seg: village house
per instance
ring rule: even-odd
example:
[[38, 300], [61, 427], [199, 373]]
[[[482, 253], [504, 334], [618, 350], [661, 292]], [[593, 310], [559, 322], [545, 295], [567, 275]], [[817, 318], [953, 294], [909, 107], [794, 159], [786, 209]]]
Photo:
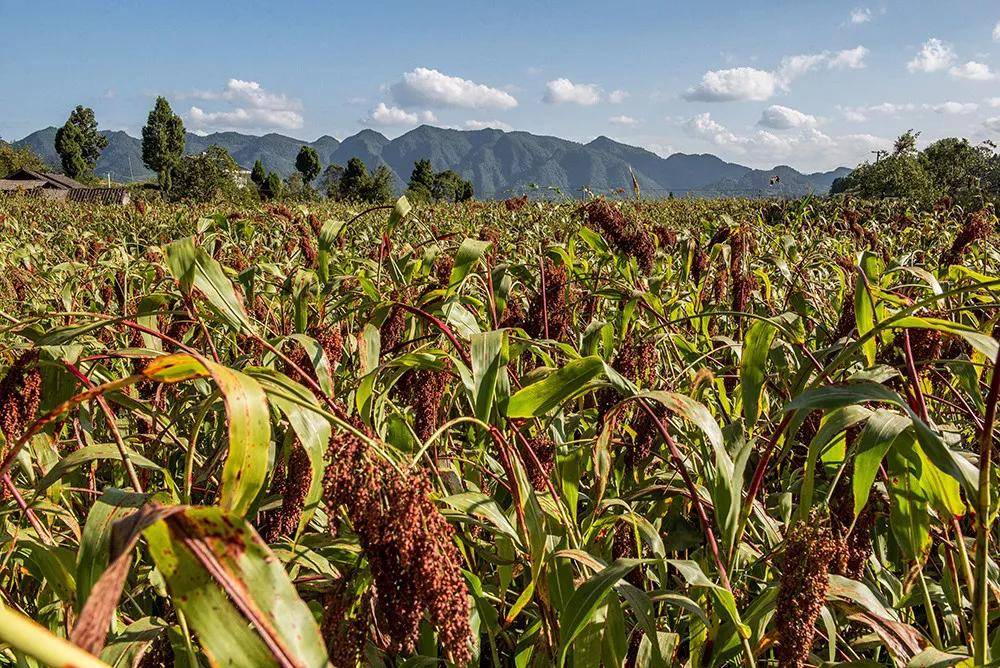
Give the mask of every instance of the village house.
[[21, 169], [0, 180], [0, 195], [23, 193], [54, 200], [78, 202], [92, 202], [125, 205], [131, 201], [127, 188], [121, 187], [95, 188], [87, 186], [65, 175]]

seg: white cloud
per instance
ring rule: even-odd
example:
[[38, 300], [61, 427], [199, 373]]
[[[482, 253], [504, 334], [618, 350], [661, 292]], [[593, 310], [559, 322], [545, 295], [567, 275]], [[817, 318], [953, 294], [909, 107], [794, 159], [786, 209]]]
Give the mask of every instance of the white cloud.
[[608, 101], [613, 104], [619, 104], [625, 101], [629, 97], [632, 95], [628, 92], [623, 90], [613, 90], [608, 96]]
[[722, 150], [752, 158], [753, 162], [772, 166], [777, 163], [793, 162], [800, 167], [803, 162], [828, 166], [833, 162], [846, 165], [854, 165], [866, 158], [872, 149], [888, 149], [892, 144], [891, 140], [868, 134], [852, 134], [837, 136], [830, 136], [815, 128], [808, 127], [786, 134], [777, 134], [764, 129], [745, 135], [736, 134], [710, 117], [709, 113], [703, 113], [684, 122], [683, 127], [690, 136], [709, 142]]
[[846, 107], [839, 110], [843, 113], [845, 120], [852, 122], [866, 122], [868, 118], [863, 109]]
[[990, 81], [996, 78], [996, 76], [987, 64], [974, 61], [969, 61], [959, 66], [950, 67], [949, 73], [952, 77], [977, 81]]
[[517, 106], [517, 100], [510, 94], [502, 90], [458, 77], [446, 75], [437, 70], [419, 67], [403, 75], [403, 80], [391, 86], [391, 92], [394, 100], [404, 108], [422, 107], [452, 107], [478, 109], [483, 108], [511, 109]]
[[802, 54], [784, 57], [775, 72], [749, 67], [742, 67], [709, 71], [704, 74], [700, 83], [686, 91], [683, 97], [690, 101], [722, 102], [731, 101], [764, 101], [773, 96], [779, 88], [787, 90], [793, 80], [817, 69], [859, 69], [865, 66], [864, 60], [869, 52], [867, 48], [860, 46], [836, 52], [825, 52], [813, 54]]
[[1000, 132], [1000, 117], [991, 117], [984, 120], [983, 125], [989, 130], [995, 132]]
[[870, 9], [866, 8], [856, 8], [850, 12], [850, 22], [856, 25], [870, 22], [872, 18], [872, 13]]
[[961, 103], [953, 101], [949, 101], [939, 104], [925, 105], [925, 108], [932, 110], [936, 113], [952, 115], [974, 113], [978, 108], [978, 104], [974, 103]]
[[827, 61], [826, 64], [829, 69], [861, 69], [865, 67], [864, 59], [868, 55], [869, 50], [861, 45], [852, 49], [843, 50], [831, 55]]
[[937, 38], [930, 38], [922, 45], [921, 50], [907, 65], [907, 69], [911, 72], [920, 72], [929, 73], [943, 70], [950, 66], [956, 59], [956, 55], [951, 45]]
[[192, 106], [188, 113], [188, 121], [195, 129], [231, 129], [236, 128], [265, 129], [269, 128], [296, 129], [301, 128], [303, 124], [302, 116], [294, 111], [238, 108], [230, 111], [207, 111], [197, 106]]
[[276, 128], [289, 130], [301, 128], [303, 123], [301, 102], [282, 93], [270, 93], [260, 83], [231, 78], [222, 91], [200, 91], [180, 96], [207, 101], [224, 102], [229, 103], [230, 109], [210, 111], [198, 106], [191, 106], [187, 119], [194, 129], [256, 129], [263, 130]]
[[419, 122], [432, 123], [438, 121], [432, 111], [409, 112], [401, 108], [387, 105], [382, 101], [376, 107], [371, 110], [368, 117], [361, 120], [362, 124], [368, 125], [391, 126], [414, 125]]
[[497, 129], [505, 131], [509, 131], [513, 128], [508, 124], [498, 120], [468, 120], [464, 122], [464, 127], [470, 130], [493, 129]]
[[629, 116], [625, 115], [619, 115], [610, 118], [609, 121], [610, 123], [618, 125], [633, 126], [639, 124], [639, 120]]
[[575, 83], [564, 77], [547, 82], [546, 91], [542, 100], [547, 103], [572, 103], [587, 106], [595, 105], [602, 100], [603, 94], [600, 88], [594, 84], [581, 84]]
[[992, 30], [992, 37], [994, 41], [1000, 41], [1000, 20]]
[[1000, 97], [994, 97], [992, 98], [988, 98], [985, 102], [986, 105], [992, 108], [1000, 108]]
[[814, 127], [819, 123], [815, 116], [801, 112], [795, 109], [780, 105], [772, 105], [763, 110], [759, 125], [775, 129], [788, 129]]
[[775, 75], [768, 71], [747, 67], [738, 67], [729, 69], [708, 71], [704, 74], [699, 84], [687, 90], [683, 97], [690, 101], [720, 102], [733, 101], [760, 101], [767, 100], [775, 93], [777, 82]]
[[896, 103], [885, 102], [868, 107], [869, 111], [890, 115], [895, 115], [900, 113], [912, 111], [916, 109], [916, 105], [912, 103]]
[[776, 74], [782, 87], [786, 89], [792, 80], [817, 69], [824, 68], [829, 70], [842, 69], [860, 69], [865, 67], [864, 59], [870, 51], [862, 45], [854, 48], [833, 52], [825, 51], [821, 53], [796, 55], [783, 58]]
[[708, 140], [718, 145], [736, 144], [740, 143], [738, 137], [734, 134], [730, 132], [722, 125], [714, 120], [709, 112], [704, 112], [687, 120], [682, 127], [692, 136], [699, 138]]

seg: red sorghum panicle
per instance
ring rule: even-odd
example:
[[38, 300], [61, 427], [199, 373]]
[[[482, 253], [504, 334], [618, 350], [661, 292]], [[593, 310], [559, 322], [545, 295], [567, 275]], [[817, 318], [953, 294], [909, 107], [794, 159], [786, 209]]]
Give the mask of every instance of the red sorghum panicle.
[[[5, 441], [0, 448], [0, 460], [6, 457], [8, 450], [36, 418], [41, 397], [41, 376], [37, 367], [38, 351], [33, 349], [24, 352], [16, 359], [0, 382], [0, 425]], [[0, 490], [0, 501], [6, 500], [9, 492], [5, 487]]]
[[398, 385], [398, 395], [412, 407], [414, 414], [414, 430], [422, 441], [426, 441], [437, 429], [440, 422], [441, 402], [450, 380], [451, 361], [447, 359], [443, 369], [413, 369], [405, 372]]
[[732, 231], [731, 227], [727, 224], [722, 224], [716, 231], [711, 238], [708, 244], [708, 249], [710, 249], [717, 244], [726, 242], [730, 238]]
[[362, 657], [366, 638], [366, 620], [363, 610], [370, 603], [369, 596], [363, 597], [356, 613], [351, 615], [352, 602], [344, 589], [344, 583], [340, 582], [336, 588], [324, 596], [323, 603], [324, 611], [321, 628], [321, 632], [326, 644], [330, 661], [334, 668], [356, 668]]
[[331, 369], [338, 367], [343, 355], [343, 340], [342, 327], [341, 322], [316, 331], [314, 337], [323, 350]]
[[749, 255], [751, 251], [751, 235], [749, 227], [744, 225], [737, 228], [727, 235], [730, 242], [731, 250], [729, 272], [731, 280], [732, 310], [745, 313], [750, 303], [751, 292], [757, 287], [757, 280], [749, 271]]
[[[535, 458], [527, 455], [523, 458], [529, 480], [533, 488], [537, 490], [547, 489], [547, 484], [555, 463], [556, 444], [553, 440], [544, 436], [539, 436], [528, 441]], [[538, 466], [533, 460], [538, 459]]]
[[508, 295], [498, 328], [521, 328], [525, 326], [525, 310], [522, 302], [512, 295]]
[[394, 304], [380, 327], [381, 351], [386, 352], [391, 351], [403, 343], [403, 338], [406, 333], [407, 321], [407, 312], [402, 308]]
[[660, 248], [664, 250], [669, 250], [674, 248], [678, 242], [678, 235], [676, 231], [663, 225], [659, 225], [653, 228], [653, 234], [657, 237]]
[[[259, 516], [256, 523], [258, 532], [262, 539], [268, 543], [274, 543], [279, 537], [278, 524], [276, 520], [279, 510], [263, 511]], [[287, 480], [287, 467], [285, 462], [279, 459], [276, 464], [271, 476], [271, 480], [268, 493], [273, 496], [283, 498], [285, 493]]]
[[[638, 385], [643, 389], [649, 389], [654, 383], [658, 358], [655, 341], [650, 338], [639, 340], [637, 335], [631, 334], [623, 344], [617, 354], [613, 366], [621, 375]], [[601, 390], [597, 396], [598, 407], [602, 415], [612, 407], [619, 399], [619, 394], [614, 388], [608, 387]]]
[[303, 446], [296, 440], [293, 445], [286, 465], [277, 467], [272, 483], [270, 492], [281, 498], [281, 508], [268, 512], [261, 528], [261, 534], [267, 542], [273, 542], [282, 536], [293, 537], [297, 531], [312, 478], [311, 462]]
[[310, 213], [307, 219], [309, 225], [315, 235], [318, 236], [322, 229], [322, 223], [317, 215], [313, 213]]
[[562, 340], [569, 331], [571, 316], [567, 295], [568, 275], [567, 268], [546, 258], [543, 271], [545, 291], [544, 302], [540, 292], [532, 302], [524, 329], [534, 338], [545, 337], [545, 326], [546, 320], [548, 325], [548, 338], [555, 340]]
[[615, 369], [628, 379], [647, 389], [655, 384], [656, 373], [659, 359], [655, 340], [651, 338], [640, 339], [637, 334], [633, 333], [619, 352], [615, 364]]
[[435, 260], [433, 266], [433, 272], [434, 278], [438, 285], [445, 288], [449, 287], [451, 273], [454, 267], [454, 258], [446, 254], [440, 254]]
[[[905, 339], [908, 333], [914, 363], [917, 368], [923, 367], [934, 360], [942, 359], [944, 349], [945, 339], [942, 331], [922, 328], [907, 328], [898, 331], [892, 344], [901, 351], [905, 351]], [[928, 314], [931, 318], [934, 314]]]
[[308, 266], [316, 266], [318, 258], [318, 251], [315, 238], [304, 225], [299, 225], [299, 236], [298, 234], [299, 249]]
[[[636, 527], [629, 521], [623, 520], [616, 523], [612, 541], [612, 559], [635, 559], [639, 557], [639, 545], [636, 538]], [[637, 588], [643, 589], [643, 578], [640, 567], [636, 567], [626, 575], [625, 580]]]
[[494, 261], [500, 252], [500, 248], [501, 234], [497, 229], [491, 226], [484, 226], [480, 229], [479, 236], [483, 241], [490, 241], [490, 245], [486, 251], [484, 257], [488, 266], [492, 266]]
[[529, 204], [529, 199], [527, 195], [522, 195], [524, 196], [510, 198], [503, 200], [503, 204], [506, 210], [510, 212], [514, 212], [519, 211]]
[[32, 349], [24, 352], [13, 362], [0, 382], [0, 424], [8, 446], [19, 438], [36, 417], [41, 397], [41, 376], [37, 366], [38, 350]]
[[706, 252], [696, 245], [693, 251], [690, 273], [692, 279], [696, 284], [700, 283], [701, 279], [708, 270], [710, 263], [710, 256]]
[[315, 381], [315, 373], [312, 362], [304, 347], [297, 342], [293, 342], [290, 346], [286, 347], [284, 354], [288, 361], [283, 363], [283, 371], [289, 378], [301, 384], [307, 384], [306, 380], [296, 367], [307, 374]]
[[728, 269], [723, 267], [715, 273], [712, 280], [710, 296], [713, 304], [721, 304], [726, 300], [729, 274]]
[[586, 220], [599, 230], [615, 248], [627, 255], [635, 258], [641, 270], [645, 273], [651, 273], [655, 256], [655, 244], [652, 233], [643, 225], [629, 223], [621, 211], [603, 198], [596, 198], [582, 207]]
[[991, 232], [995, 227], [995, 219], [986, 209], [971, 214], [967, 221], [959, 231], [951, 247], [942, 257], [942, 264], [948, 265], [960, 263], [962, 257], [974, 242], [988, 237]]
[[[638, 409], [631, 425], [634, 435], [625, 450], [625, 462], [628, 468], [640, 472], [645, 469], [657, 446], [658, 441], [662, 437], [656, 420], [643, 408]], [[666, 419], [666, 409], [659, 410], [654, 406], [653, 411], [659, 413], [658, 417], [662, 421]]]
[[782, 574], [777, 600], [775, 621], [777, 627], [779, 642], [776, 652], [779, 666], [791, 668], [800, 668], [806, 664], [815, 637], [815, 623], [825, 602], [830, 566], [839, 553], [838, 543], [832, 535], [827, 518], [814, 511], [807, 520], [795, 522], [786, 535], [785, 548], [781, 562]]
[[[856, 521], [854, 517], [854, 501], [852, 484], [853, 474], [853, 464], [849, 464], [837, 483], [830, 504], [831, 528], [834, 536], [839, 540], [840, 552], [832, 569], [836, 574], [855, 580], [860, 580], [864, 572], [868, 559], [872, 553], [872, 536], [878, 505], [877, 497], [873, 496], [859, 514]], [[848, 449], [859, 434], [860, 427], [855, 426], [848, 430]]]
[[328, 451], [328, 463], [324, 479], [324, 497], [331, 519], [342, 508], [354, 530], [367, 560], [374, 585], [376, 618], [385, 637], [384, 649], [392, 654], [412, 651], [419, 636], [420, 621], [426, 616], [436, 629], [445, 654], [455, 663], [461, 665], [471, 660], [468, 591], [460, 570], [461, 559], [453, 540], [454, 531], [432, 502], [430, 483], [422, 473], [403, 474], [384, 462], [375, 460], [367, 445], [354, 435], [338, 431], [331, 439]]

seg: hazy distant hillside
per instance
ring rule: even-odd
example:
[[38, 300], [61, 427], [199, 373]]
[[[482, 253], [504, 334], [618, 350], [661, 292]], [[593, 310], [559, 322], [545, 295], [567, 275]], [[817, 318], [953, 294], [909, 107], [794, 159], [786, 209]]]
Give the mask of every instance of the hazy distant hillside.
[[[324, 166], [331, 163], [345, 164], [352, 157], [360, 157], [371, 170], [384, 164], [392, 170], [400, 188], [406, 183], [415, 160], [429, 158], [435, 170], [452, 169], [472, 181], [478, 197], [504, 197], [533, 188], [556, 188], [568, 195], [579, 195], [585, 187], [596, 193], [607, 193], [619, 188], [631, 188], [631, 172], [646, 195], [772, 196], [798, 196], [810, 193], [826, 193], [834, 179], [850, 172], [845, 168], [823, 173], [804, 174], [786, 165], [763, 171], [727, 162], [711, 154], [693, 155], [677, 153], [664, 158], [642, 148], [626, 145], [602, 136], [586, 144], [523, 132], [508, 132], [492, 129], [469, 131], [438, 128], [424, 125], [392, 140], [375, 131], [366, 129], [341, 141], [326, 135], [311, 143], [274, 133], [258, 137], [229, 131], [203, 136], [187, 133], [186, 152], [199, 153], [214, 143], [227, 149], [238, 163], [249, 170], [258, 158], [266, 168], [288, 177], [294, 170], [295, 157], [303, 143], [316, 149]], [[145, 180], [153, 175], [141, 162], [141, 141], [120, 131], [104, 131], [110, 142], [97, 164], [96, 173], [118, 181]], [[31, 147], [53, 166], [60, 163], [54, 148], [55, 128], [45, 128], [14, 143]]]

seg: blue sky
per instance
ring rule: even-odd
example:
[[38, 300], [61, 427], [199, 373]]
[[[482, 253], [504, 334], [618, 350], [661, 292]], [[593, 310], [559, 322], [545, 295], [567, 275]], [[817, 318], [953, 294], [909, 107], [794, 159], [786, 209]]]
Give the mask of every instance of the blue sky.
[[309, 140], [328, 134], [342, 138], [369, 126], [393, 138], [424, 122], [445, 127], [473, 128], [487, 125], [587, 141], [601, 134], [666, 155], [676, 151], [714, 153], [726, 159], [764, 168], [781, 163], [812, 171], [853, 164], [909, 127], [923, 131], [923, 141], [951, 135], [1000, 140], [1000, 3], [983, 1], [789, 2], [784, 0], [728, 2], [519, 2], [211, 2], [29, 2], [0, 0], [0, 136], [15, 140], [41, 127], [61, 124], [74, 104], [93, 106], [101, 127], [137, 134], [157, 93], [167, 96], [190, 130], [202, 132], [230, 129], [254, 133], [277, 132]]

